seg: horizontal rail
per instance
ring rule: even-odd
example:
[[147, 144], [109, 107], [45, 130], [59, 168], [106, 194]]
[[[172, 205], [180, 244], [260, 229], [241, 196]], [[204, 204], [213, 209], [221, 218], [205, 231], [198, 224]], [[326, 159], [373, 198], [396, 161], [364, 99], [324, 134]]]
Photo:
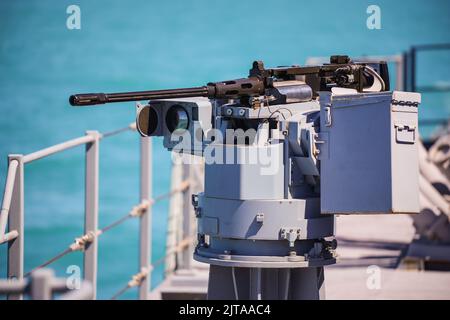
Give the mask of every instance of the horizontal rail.
[[416, 90], [419, 92], [424, 93], [435, 93], [450, 92], [450, 84], [433, 84], [435, 85], [430, 85], [416, 86]]
[[[9, 163], [0, 215], [0, 244], [2, 244], [13, 240], [19, 236], [18, 230], [12, 230], [6, 234], [6, 229], [15, 181], [16, 174], [19, 163], [17, 160], [13, 160]], [[23, 156], [23, 162], [27, 163], [50, 156], [51, 155], [75, 147], [93, 142], [97, 138], [93, 135], [86, 135], [81, 137], [80, 137], [63, 142], [37, 151]], [[104, 133], [99, 135], [100, 139], [114, 136], [127, 131], [136, 130], [136, 124], [133, 122], [126, 127]]]
[[[20, 294], [28, 291], [30, 284], [32, 280], [31, 278], [26, 278], [28, 279], [18, 280], [17, 279], [11, 280], [12, 279], [6, 280], [0, 280], [0, 292], [3, 294]], [[62, 279], [52, 279], [50, 284], [52, 288], [53, 292], [59, 293], [67, 291], [67, 284], [66, 280]]]
[[[57, 144], [44, 149], [42, 149], [24, 156], [24, 163], [28, 163], [51, 155], [77, 146], [87, 144], [92, 142], [97, 138], [92, 135], [86, 135], [81, 137], [80, 137]], [[108, 132], [100, 134], [100, 139], [105, 138], [119, 134], [127, 131], [136, 129], [135, 123], [131, 123], [129, 126]]]
[[419, 126], [429, 126], [442, 125], [446, 125], [449, 123], [450, 119], [449, 118], [446, 118], [442, 119], [425, 119], [419, 120]]
[[87, 281], [83, 281], [81, 284], [79, 289], [71, 290], [64, 294], [60, 296], [60, 300], [91, 300], [92, 298], [93, 287], [92, 284]]
[[101, 134], [101, 138], [105, 138], [117, 135], [127, 131], [135, 131], [136, 129], [136, 123], [134, 122], [132, 123], [126, 127], [121, 128], [107, 132]]
[[0, 244], [2, 244], [11, 241], [15, 239], [19, 236], [19, 232], [17, 230], [13, 230], [9, 232], [4, 234], [2, 239], [0, 239]]
[[0, 292], [7, 295], [12, 294], [17, 294], [21, 293], [25, 291], [28, 285], [28, 280], [13, 280], [7, 279], [9, 280], [0, 280]]
[[55, 278], [53, 270], [43, 269], [26, 279], [16, 280], [18, 279], [0, 280], [0, 290], [1, 294], [29, 294], [32, 299], [44, 300], [52, 298], [53, 294], [57, 293], [61, 293], [60, 300], [79, 300], [86, 299], [84, 300], [92, 299], [93, 289], [92, 284], [87, 281], [82, 281], [78, 288], [69, 288], [68, 285], [67, 280], [62, 278]]
[[66, 141], [62, 143], [34, 152], [24, 156], [24, 163], [28, 163], [48, 156], [57, 153], [77, 146], [82, 145], [93, 142], [96, 138], [90, 134], [85, 136]]
[[431, 44], [417, 45], [412, 47], [413, 50], [445, 50], [450, 49], [450, 43], [445, 43], [441, 44]]

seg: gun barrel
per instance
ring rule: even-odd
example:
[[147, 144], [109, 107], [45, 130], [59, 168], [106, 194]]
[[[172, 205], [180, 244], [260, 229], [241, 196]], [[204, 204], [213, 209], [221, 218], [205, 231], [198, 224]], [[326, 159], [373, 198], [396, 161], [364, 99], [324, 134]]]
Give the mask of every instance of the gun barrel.
[[85, 106], [117, 102], [138, 101], [145, 100], [160, 99], [185, 98], [203, 96], [208, 96], [208, 89], [205, 85], [201, 87], [159, 90], [143, 91], [134, 92], [114, 93], [91, 93], [70, 95], [69, 101], [72, 106]]

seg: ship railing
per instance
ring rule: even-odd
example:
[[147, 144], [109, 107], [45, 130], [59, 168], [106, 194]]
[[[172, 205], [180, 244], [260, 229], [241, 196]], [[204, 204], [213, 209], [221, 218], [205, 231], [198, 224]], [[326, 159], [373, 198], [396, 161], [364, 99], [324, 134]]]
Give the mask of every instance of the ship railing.
[[[152, 198], [152, 138], [146, 137], [140, 137], [140, 202], [121, 218], [104, 227], [99, 229], [98, 224], [99, 208], [99, 146], [101, 140], [129, 131], [135, 131], [137, 126], [133, 123], [124, 128], [104, 133], [96, 131], [87, 131], [85, 135], [26, 155], [18, 154], [9, 154], [8, 159], [8, 168], [0, 216], [0, 244], [7, 244], [7, 280], [0, 283], [0, 294], [7, 294], [8, 299], [22, 299], [26, 288], [31, 288], [34, 279], [46, 278], [45, 292], [31, 294], [32, 297], [49, 297], [51, 277], [43, 268], [60, 259], [71, 252], [83, 251], [83, 282], [85, 286], [90, 286], [89, 297], [96, 299], [97, 278], [98, 240], [99, 236], [132, 218], [139, 218], [139, 269], [123, 289], [119, 290], [112, 298], [116, 298], [130, 288], [139, 286], [139, 299], [148, 299], [151, 286], [151, 276], [153, 268], [165, 262], [169, 257], [182, 255], [190, 259], [178, 259], [179, 263], [170, 270], [166, 270], [166, 274], [178, 267], [189, 267], [191, 255], [185, 254], [192, 253], [195, 239], [190, 216], [190, 196], [194, 184], [191, 180], [191, 165], [181, 165], [183, 180], [177, 185], [172, 184], [170, 192]], [[24, 191], [25, 165], [32, 162], [81, 145], [85, 145], [85, 192], [84, 233], [65, 249], [53, 257], [25, 273], [24, 268]], [[181, 230], [182, 237], [167, 251], [164, 257], [152, 263], [151, 258], [151, 250], [152, 238], [151, 230], [152, 218], [152, 207], [155, 203], [182, 193], [182, 202], [177, 205], [183, 206], [182, 213], [184, 220]], [[87, 293], [83, 291], [78, 295], [74, 293], [66, 295], [73, 298], [85, 297]]]
[[63, 300], [90, 300], [93, 296], [93, 290], [92, 285], [89, 281], [85, 280], [78, 282], [68, 282], [68, 280], [63, 278], [56, 278], [54, 275], [54, 271], [50, 269], [40, 269], [33, 273], [27, 278], [20, 280], [0, 280], [0, 292], [11, 295], [28, 295], [33, 300], [50, 300], [57, 294], [59, 294], [58, 299]]

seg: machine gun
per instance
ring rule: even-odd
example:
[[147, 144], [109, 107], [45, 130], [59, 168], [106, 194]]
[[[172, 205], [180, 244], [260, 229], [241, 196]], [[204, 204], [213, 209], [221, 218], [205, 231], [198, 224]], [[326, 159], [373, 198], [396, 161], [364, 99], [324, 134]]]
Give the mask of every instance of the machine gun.
[[116, 93], [92, 93], [72, 95], [69, 100], [72, 106], [84, 106], [117, 102], [198, 97], [206, 97], [210, 99], [240, 99], [242, 104], [255, 107], [259, 105], [257, 97], [262, 97], [271, 104], [290, 103], [306, 101], [318, 96], [318, 91], [329, 91], [334, 87], [354, 88], [359, 92], [366, 91], [378, 83], [378, 91], [389, 91], [389, 80], [387, 64], [383, 62], [375, 63], [352, 62], [348, 56], [331, 56], [330, 63], [319, 66], [297, 66], [270, 68], [266, 70], [262, 61], [254, 61], [248, 77], [228, 81], [212, 82], [200, 87], [132, 92]]

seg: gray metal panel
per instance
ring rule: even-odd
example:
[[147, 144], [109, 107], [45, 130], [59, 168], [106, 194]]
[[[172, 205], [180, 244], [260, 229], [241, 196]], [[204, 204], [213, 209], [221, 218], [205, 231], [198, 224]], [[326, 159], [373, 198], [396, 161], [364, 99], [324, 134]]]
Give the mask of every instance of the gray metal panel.
[[[418, 106], [410, 106], [392, 105], [392, 112], [391, 122], [392, 138], [392, 199], [393, 212], [406, 213], [417, 213], [420, 211], [419, 198], [419, 173], [418, 146], [419, 142], [418, 123]], [[416, 93], [402, 92], [393, 91], [393, 100], [400, 101], [408, 101], [420, 103], [420, 94]]]
[[[205, 169], [205, 174], [208, 178], [205, 181], [205, 196], [212, 197], [230, 199], [278, 199], [283, 198], [284, 182], [283, 149], [283, 143], [277, 143], [266, 146], [246, 146], [224, 145], [218, 145], [218, 148], [222, 149], [224, 162], [231, 164], [212, 163], [208, 164], [208, 160], [206, 160]], [[270, 164], [261, 163], [260, 154], [270, 155]], [[256, 161], [249, 163], [246, 157], [251, 152], [255, 157]], [[231, 161], [227, 161], [229, 154]], [[263, 159], [263, 163], [268, 159]]]
[[[159, 115], [160, 117], [160, 123], [164, 137], [163, 143], [165, 148], [170, 150], [174, 148], [180, 150], [187, 150], [186, 153], [190, 153], [201, 154], [203, 147], [203, 139], [202, 135], [207, 133], [212, 127], [211, 121], [212, 109], [211, 103], [208, 98], [199, 97], [186, 99], [171, 99], [152, 101], [152, 103], [157, 103], [159, 108], [162, 110]], [[178, 105], [184, 108], [188, 115], [189, 121], [188, 129], [184, 131], [184, 130], [175, 131], [171, 133], [166, 124], [166, 115], [170, 108], [175, 105]]]
[[[414, 178], [418, 173], [418, 166], [414, 165], [415, 160], [407, 159], [417, 153], [417, 144], [413, 143], [406, 144], [396, 141], [393, 119], [401, 116], [393, 116], [391, 110], [392, 92], [357, 94], [341, 96], [334, 96], [330, 93], [322, 93], [320, 97], [321, 103], [321, 138], [326, 142], [320, 145], [321, 187], [321, 213], [341, 213], [345, 214], [364, 213], [416, 212], [416, 206], [407, 204], [411, 202], [405, 194], [409, 194], [411, 198], [418, 197], [418, 183], [414, 183]], [[409, 119], [417, 122], [417, 113], [410, 113]]]
[[[235, 200], [211, 198], [199, 196], [199, 205], [201, 208], [201, 216], [198, 221], [199, 225], [199, 232], [212, 235], [218, 235], [224, 238], [261, 240], [280, 240], [280, 229], [285, 228], [300, 229], [299, 240], [321, 238], [333, 235], [334, 227], [333, 217], [317, 216], [319, 211], [319, 198], [280, 200]], [[258, 213], [263, 215], [262, 221], [257, 220]]]

